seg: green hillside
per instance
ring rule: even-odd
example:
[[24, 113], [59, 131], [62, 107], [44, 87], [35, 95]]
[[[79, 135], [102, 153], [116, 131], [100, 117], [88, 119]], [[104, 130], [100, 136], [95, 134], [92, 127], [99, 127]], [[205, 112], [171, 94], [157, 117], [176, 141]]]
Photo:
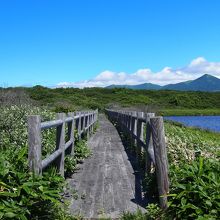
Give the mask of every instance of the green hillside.
[[220, 92], [208, 93], [210, 92], [200, 92], [170, 91], [164, 90], [160, 91], [146, 90], [134, 90], [122, 88], [107, 89], [103, 88], [87, 88], [83, 89], [73, 88], [61, 88], [51, 89], [40, 86], [36, 86], [32, 88], [15, 88], [1, 89], [1, 91], [0, 99], [8, 99], [8, 102], [18, 102], [22, 103], [27, 102], [27, 103], [31, 102], [35, 105], [40, 106], [47, 106], [53, 109], [53, 111], [60, 112], [64, 112], [73, 111], [81, 109], [97, 109], [102, 110], [108, 107], [133, 108], [133, 109], [137, 108], [143, 111], [147, 110], [157, 112], [160, 114], [171, 115], [193, 115], [197, 114], [210, 115], [220, 115]]

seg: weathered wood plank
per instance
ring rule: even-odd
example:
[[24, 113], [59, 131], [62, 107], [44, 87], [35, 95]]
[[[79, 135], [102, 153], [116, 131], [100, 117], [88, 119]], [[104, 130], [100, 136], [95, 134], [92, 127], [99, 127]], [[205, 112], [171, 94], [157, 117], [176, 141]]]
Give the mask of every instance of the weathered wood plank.
[[[44, 169], [54, 162], [56, 164], [61, 175], [64, 175], [64, 160], [65, 152], [73, 155], [74, 141], [74, 135], [75, 121], [77, 122], [76, 127], [79, 133], [79, 139], [81, 139], [81, 134], [87, 132], [88, 136], [95, 121], [90, 120], [93, 114], [96, 120], [98, 114], [97, 110], [92, 112], [84, 113], [83, 119], [80, 114], [74, 117], [74, 113], [69, 113], [68, 116], [70, 117], [65, 117], [64, 113], [57, 114], [57, 120], [54, 120], [41, 123], [40, 116], [28, 116], [28, 144], [29, 148], [28, 157], [28, 161], [31, 172], [32, 170], [36, 174], [41, 174], [43, 169]], [[55, 127], [57, 129], [56, 142], [56, 151], [54, 152], [42, 161], [41, 156], [42, 158], [41, 151], [42, 151], [41, 146], [41, 131], [47, 129]], [[68, 127], [67, 141], [65, 144], [65, 123]], [[81, 121], [84, 123], [81, 126]]]
[[42, 161], [42, 170], [43, 170], [49, 166], [52, 162], [62, 155], [63, 151], [62, 149], [59, 149], [57, 150], [50, 155]]
[[167, 195], [169, 191], [168, 167], [167, 153], [166, 150], [165, 137], [163, 119], [162, 117], [154, 117], [150, 119], [150, 121], [152, 129], [152, 134], [154, 151], [155, 161], [156, 172], [158, 189], [159, 193], [159, 199], [161, 208], [166, 209], [167, 207]]
[[68, 135], [68, 140], [72, 142], [71, 143], [67, 150], [66, 151], [67, 154], [69, 154], [73, 155], [74, 153], [74, 140], [75, 142], [74, 136], [75, 122], [74, 117], [74, 113], [68, 113], [68, 116], [72, 118], [73, 118], [73, 120], [69, 122], [68, 121], [67, 127], [68, 125], [68, 132], [67, 137]]
[[28, 117], [28, 147], [29, 145], [28, 157], [29, 167], [31, 171], [38, 175], [39, 174], [41, 174], [42, 170], [41, 157], [41, 121], [40, 116], [33, 115]]
[[81, 122], [82, 124], [82, 119], [81, 112], [78, 112], [79, 119], [78, 122], [78, 139], [81, 140], [81, 135], [82, 127]]
[[140, 159], [142, 148], [140, 147], [142, 147], [139, 140], [143, 141], [143, 124], [141, 120], [139, 119], [143, 117], [144, 113], [142, 112], [138, 112], [137, 115], [137, 140], [138, 138], [137, 143], [136, 153], [137, 161], [140, 161]]
[[146, 156], [146, 166], [145, 168], [147, 173], [149, 173], [152, 166], [152, 163], [155, 164], [154, 150], [153, 147], [152, 132], [150, 122], [150, 118], [155, 117], [155, 113], [147, 113], [146, 116], [146, 151], [147, 149]]
[[[137, 118], [137, 113], [135, 110], [133, 113], [132, 111], [132, 116], [135, 116], [133, 117], [132, 118], [132, 134], [137, 135], [137, 121], [136, 116]], [[132, 144], [135, 148], [137, 145], [137, 140], [134, 140], [132, 137]]]
[[79, 194], [85, 193], [85, 198], [83, 199], [78, 198], [77, 201], [73, 201], [71, 208], [71, 213], [75, 214], [78, 212], [85, 218], [92, 218], [97, 219], [104, 215], [104, 216], [112, 218], [117, 218], [125, 211], [135, 212], [139, 206], [136, 201], [135, 194], [135, 181], [134, 170], [129, 161], [128, 155], [126, 153], [116, 129], [102, 114], [99, 122], [100, 126], [98, 130], [88, 142], [93, 154], [80, 165], [80, 170], [75, 174], [73, 176], [71, 181], [73, 185], [72, 186], [78, 190]]
[[62, 124], [63, 123], [62, 120], [55, 120], [51, 121], [43, 122], [41, 124], [41, 130], [45, 130], [51, 128], [56, 127]]
[[60, 156], [56, 159], [56, 164], [60, 174], [62, 175], [60, 176], [64, 176], [64, 166], [65, 148], [65, 114], [63, 113], [58, 113], [57, 115], [57, 119], [61, 120], [64, 122], [59, 126], [57, 127], [56, 142], [56, 150], [60, 149], [62, 152]]

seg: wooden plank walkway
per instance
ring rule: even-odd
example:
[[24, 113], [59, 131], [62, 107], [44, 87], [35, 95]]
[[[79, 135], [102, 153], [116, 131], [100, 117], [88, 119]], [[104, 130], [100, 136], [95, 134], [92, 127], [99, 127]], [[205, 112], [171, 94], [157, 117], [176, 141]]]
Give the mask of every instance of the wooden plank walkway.
[[79, 195], [77, 200], [72, 200], [72, 204], [70, 206], [70, 212], [75, 215], [79, 214], [86, 218], [97, 218], [105, 216], [105, 217], [116, 218], [126, 211], [134, 212], [139, 208], [144, 209], [140, 206], [143, 206], [139, 180], [139, 174], [134, 169], [134, 162], [130, 156], [126, 152], [116, 128], [112, 125], [104, 115], [99, 115], [99, 127], [95, 134], [90, 139], [88, 142], [93, 154], [82, 163], [77, 171], [69, 181], [70, 188], [75, 189]]

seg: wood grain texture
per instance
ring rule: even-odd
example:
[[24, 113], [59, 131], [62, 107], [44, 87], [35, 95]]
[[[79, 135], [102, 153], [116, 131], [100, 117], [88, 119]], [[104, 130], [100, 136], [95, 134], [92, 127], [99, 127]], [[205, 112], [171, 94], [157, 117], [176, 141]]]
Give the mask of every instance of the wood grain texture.
[[65, 148], [65, 114], [63, 113], [58, 113], [57, 115], [57, 119], [59, 119], [63, 121], [63, 123], [59, 126], [57, 127], [56, 140], [56, 149], [60, 149], [62, 152], [60, 156], [56, 159], [56, 164], [59, 172], [61, 176], [64, 176], [64, 166]]
[[86, 124], [86, 112], [83, 112], [83, 114], [82, 119], [83, 117], [82, 122], [82, 131], [85, 132]]
[[[144, 116], [144, 113], [142, 112], [138, 112], [137, 115], [137, 139], [143, 141], [143, 124], [141, 120], [138, 120]], [[140, 161], [141, 151], [142, 151], [142, 147], [139, 140], [138, 142], [137, 140], [137, 146], [136, 151], [137, 161]]]
[[[63, 113], [57, 113], [57, 119], [52, 121], [41, 122], [40, 116], [28, 116], [28, 147], [29, 145], [28, 157], [29, 169], [36, 174], [41, 174], [43, 170], [53, 163], [56, 165], [61, 175], [64, 176], [64, 160], [65, 154], [73, 154], [74, 150], [74, 132], [75, 126], [79, 133], [81, 138], [81, 135], [89, 134], [91, 132], [91, 128], [94, 124], [97, 119], [98, 110], [91, 112], [83, 113], [83, 117], [81, 117], [81, 112], [76, 112], [76, 116], [74, 116], [74, 113], [68, 113], [68, 117]], [[51, 128], [56, 128], [56, 150], [50, 155], [42, 161], [41, 157], [42, 157], [41, 153], [42, 149], [41, 142], [41, 131], [47, 129]], [[65, 125], [67, 125], [67, 138], [65, 132]], [[93, 115], [95, 120], [91, 120]], [[81, 122], [85, 122], [82, 125]]]
[[146, 116], [146, 151], [147, 149], [146, 158], [146, 172], [149, 173], [151, 168], [155, 162], [154, 152], [153, 145], [152, 135], [152, 131], [150, 123], [150, 118], [155, 117], [155, 113], [147, 113]]
[[169, 191], [168, 167], [167, 153], [166, 150], [165, 137], [163, 119], [162, 117], [154, 117], [150, 119], [150, 120], [152, 131], [153, 145], [154, 149], [155, 163], [156, 170], [157, 182], [159, 194], [159, 199], [161, 208], [166, 209], [167, 207], [167, 195]]
[[125, 211], [135, 212], [138, 208], [143, 209], [136, 201], [138, 200], [135, 193], [136, 185], [135, 181], [136, 179], [134, 170], [129, 161], [128, 155], [126, 153], [123, 144], [115, 127], [108, 121], [104, 115], [101, 114], [99, 122], [100, 126], [94, 135], [89, 139], [88, 144], [92, 151], [92, 155], [84, 161], [84, 163], [79, 166], [79, 170], [69, 180], [69, 186], [77, 190], [79, 197], [77, 200], [73, 200], [70, 209], [72, 214], [80, 214], [87, 218], [91, 218], [96, 219], [102, 216], [113, 218], [117, 218]]
[[81, 122], [82, 124], [82, 119], [81, 112], [78, 112], [79, 119], [78, 122], [78, 139], [81, 140], [81, 135], [82, 127]]
[[[160, 205], [163, 209], [167, 209], [167, 194], [169, 191], [168, 166], [167, 153], [166, 151], [165, 138], [163, 119], [162, 117], [153, 117], [156, 115], [153, 113], [147, 113], [145, 118], [143, 112], [132, 112], [131, 121], [131, 128], [128, 122], [129, 112], [118, 111], [110, 110], [106, 110], [108, 114], [112, 121], [117, 121], [120, 127], [122, 133], [126, 134], [126, 133], [130, 134], [132, 141], [132, 145], [137, 146], [136, 153], [137, 161], [139, 161], [139, 157], [140, 153], [145, 153], [139, 150], [146, 150], [146, 162], [145, 168], [147, 173], [152, 172], [155, 170], [157, 178]], [[143, 122], [146, 126], [146, 145], [143, 139]]]
[[54, 121], [50, 121], [41, 123], [41, 130], [45, 130], [51, 128], [56, 127], [62, 124], [62, 121], [60, 120], [52, 120]]
[[29, 149], [28, 154], [28, 161], [30, 170], [36, 174], [37, 175], [42, 173], [41, 148], [41, 120], [40, 116], [33, 115], [28, 117], [28, 145]]
[[[132, 118], [132, 134], [137, 135], [137, 117], [136, 119], [137, 115], [137, 113], [135, 110], [133, 113], [132, 111], [132, 116], [135, 116], [133, 117]], [[133, 146], [137, 146], [137, 141], [133, 139], [133, 143], [132, 144]]]
[[74, 140], [75, 142], [74, 136], [75, 122], [74, 117], [74, 113], [72, 112], [73, 113], [68, 113], [68, 116], [73, 118], [74, 119], [67, 124], [68, 128], [68, 134], [67, 132], [68, 137], [68, 141], [69, 139], [72, 143], [66, 151], [67, 154], [69, 154], [73, 155], [74, 153]]

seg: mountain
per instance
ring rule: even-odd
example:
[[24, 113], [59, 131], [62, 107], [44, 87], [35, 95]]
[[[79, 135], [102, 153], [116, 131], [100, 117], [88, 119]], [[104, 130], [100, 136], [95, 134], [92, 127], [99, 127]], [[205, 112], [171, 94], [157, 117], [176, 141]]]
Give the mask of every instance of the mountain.
[[163, 87], [163, 89], [168, 90], [172, 90], [189, 91], [220, 91], [220, 79], [210, 75], [206, 74], [194, 80], [190, 81], [183, 82], [175, 84], [170, 84]]
[[125, 88], [137, 90], [158, 90], [162, 88], [162, 86], [150, 83], [143, 83], [145, 84], [133, 85], [112, 85], [105, 87], [108, 88]]
[[105, 87], [108, 88], [125, 88], [139, 90], [171, 90], [190, 91], [210, 91], [208, 92], [220, 91], [220, 79], [211, 75], [207, 74], [204, 75], [194, 80], [188, 81], [183, 82], [174, 84], [170, 84], [163, 86], [158, 85], [150, 83], [146, 83], [137, 85], [112, 85]]

